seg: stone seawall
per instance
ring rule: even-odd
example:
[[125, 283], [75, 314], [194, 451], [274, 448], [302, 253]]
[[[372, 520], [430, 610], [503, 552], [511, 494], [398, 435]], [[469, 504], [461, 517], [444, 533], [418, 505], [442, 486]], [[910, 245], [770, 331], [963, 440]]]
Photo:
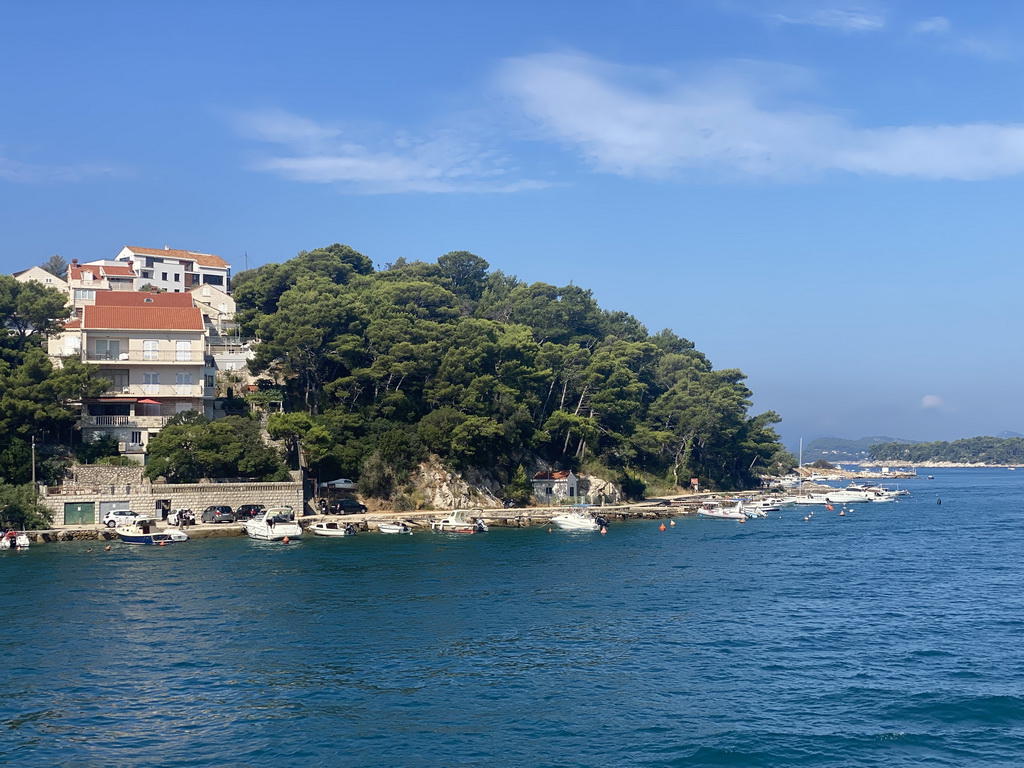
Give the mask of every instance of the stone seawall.
[[[214, 505], [228, 505], [235, 509], [243, 504], [258, 503], [268, 507], [287, 505], [301, 513], [304, 501], [302, 484], [298, 482], [275, 483], [212, 483], [190, 484], [153, 484], [147, 483], [77, 484], [45, 489], [39, 501], [53, 513], [53, 525], [59, 525], [100, 523], [103, 513], [109, 508], [129, 509], [136, 514], [161, 515], [156, 511], [166, 503], [169, 509], [186, 508], [193, 510], [198, 517], [206, 507]], [[67, 520], [65, 512], [79, 516], [78, 520]], [[92, 514], [92, 520], [81, 519], [82, 515]], [[116, 480], [124, 478], [110, 476]], [[92, 504], [92, 512], [87, 511]]]

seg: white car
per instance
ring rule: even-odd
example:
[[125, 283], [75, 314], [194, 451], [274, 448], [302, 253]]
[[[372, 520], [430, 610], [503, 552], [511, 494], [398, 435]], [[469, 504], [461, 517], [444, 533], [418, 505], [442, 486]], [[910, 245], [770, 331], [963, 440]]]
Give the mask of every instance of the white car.
[[341, 478], [327, 482], [321, 483], [319, 488], [326, 489], [349, 490], [356, 490], [356, 483], [350, 479], [342, 478]]
[[119, 525], [126, 525], [135, 522], [137, 515], [129, 510], [112, 510], [107, 512], [102, 521], [105, 526], [109, 528], [113, 528]]

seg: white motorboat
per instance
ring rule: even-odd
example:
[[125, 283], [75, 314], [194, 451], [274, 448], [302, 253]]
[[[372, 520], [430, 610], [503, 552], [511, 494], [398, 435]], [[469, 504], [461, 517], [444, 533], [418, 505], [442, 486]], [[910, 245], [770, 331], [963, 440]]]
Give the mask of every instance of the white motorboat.
[[727, 507], [722, 506], [719, 502], [708, 502], [697, 510], [697, 517], [715, 519], [738, 520], [743, 520], [747, 519], [747, 515], [743, 512], [743, 503], [741, 502], [733, 506]]
[[243, 527], [249, 537], [257, 540], [276, 541], [299, 538], [302, 534], [302, 527], [295, 519], [295, 513], [291, 506], [270, 507], [244, 523]]
[[412, 535], [412, 531], [409, 525], [402, 521], [395, 521], [391, 522], [379, 523], [378, 529], [381, 533], [390, 534], [407, 534]]
[[551, 519], [551, 523], [563, 530], [578, 531], [598, 531], [602, 529], [606, 523], [603, 518], [594, 518], [582, 512], [576, 511], [572, 511], [556, 516]]
[[335, 521], [322, 521], [314, 524], [310, 529], [314, 535], [329, 537], [337, 537], [352, 536], [356, 535], [356, 530], [353, 524], [349, 523], [342, 523]]
[[116, 526], [114, 531], [122, 541], [127, 544], [156, 545], [163, 545], [188, 541], [189, 536], [179, 529], [171, 528], [162, 530], [157, 527], [157, 518], [144, 515], [136, 516], [135, 521], [125, 524]]
[[0, 550], [27, 550], [30, 546], [30, 540], [26, 531], [18, 531], [10, 530], [0, 538]]
[[[461, 533], [469, 533], [486, 532], [488, 528], [482, 517], [483, 511], [479, 509], [467, 510], [462, 509], [452, 511], [449, 515], [439, 520], [431, 521], [431, 528], [437, 531]], [[472, 511], [475, 522], [469, 518]]]

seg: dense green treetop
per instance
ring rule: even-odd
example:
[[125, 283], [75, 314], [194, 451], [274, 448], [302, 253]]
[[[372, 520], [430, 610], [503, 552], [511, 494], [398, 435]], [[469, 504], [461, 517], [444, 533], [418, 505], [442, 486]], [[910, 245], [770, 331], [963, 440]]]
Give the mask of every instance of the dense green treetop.
[[493, 472], [512, 487], [517, 468], [541, 458], [557, 466], [577, 468], [590, 461], [620, 473], [641, 469], [685, 486], [693, 476], [728, 489], [752, 485], [763, 472], [777, 470], [783, 452], [772, 426], [780, 421], [773, 412], [750, 417], [751, 395], [739, 370], [717, 371], [691, 342], [666, 329], [653, 335], [629, 313], [601, 309], [589, 290], [573, 285], [528, 284], [491, 268], [484, 259], [464, 251], [447, 252], [433, 263], [400, 259], [375, 272], [369, 260], [346, 246], [335, 245], [239, 274], [234, 281], [239, 320], [246, 332], [259, 339], [251, 369], [285, 391], [286, 413], [271, 417], [269, 429], [321, 477], [360, 475], [361, 488], [385, 495], [400, 493], [404, 474], [430, 452], [455, 468], [476, 467]]

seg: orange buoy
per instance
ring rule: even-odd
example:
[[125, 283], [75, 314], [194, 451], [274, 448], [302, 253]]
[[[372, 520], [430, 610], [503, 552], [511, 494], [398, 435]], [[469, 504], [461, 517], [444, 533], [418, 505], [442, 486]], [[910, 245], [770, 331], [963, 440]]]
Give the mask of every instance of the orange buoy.
[[548, 532], [550, 533], [552, 532], [552, 528], [549, 527]]
[[601, 527], [600, 532], [602, 534], [607, 534], [607, 528], [605, 527]]
[[107, 545], [104, 550], [109, 552], [111, 548], [110, 545]]
[[666, 529], [666, 527], [664, 523], [663, 522], [660, 526], [660, 530], [663, 531], [667, 530]]
[[841, 511], [839, 516], [845, 516], [845, 510], [843, 511]]
[[158, 545], [162, 547], [165, 546], [166, 541], [160, 541]]
[[284, 543], [289, 543], [290, 540], [289, 537], [285, 536], [282, 541]]

